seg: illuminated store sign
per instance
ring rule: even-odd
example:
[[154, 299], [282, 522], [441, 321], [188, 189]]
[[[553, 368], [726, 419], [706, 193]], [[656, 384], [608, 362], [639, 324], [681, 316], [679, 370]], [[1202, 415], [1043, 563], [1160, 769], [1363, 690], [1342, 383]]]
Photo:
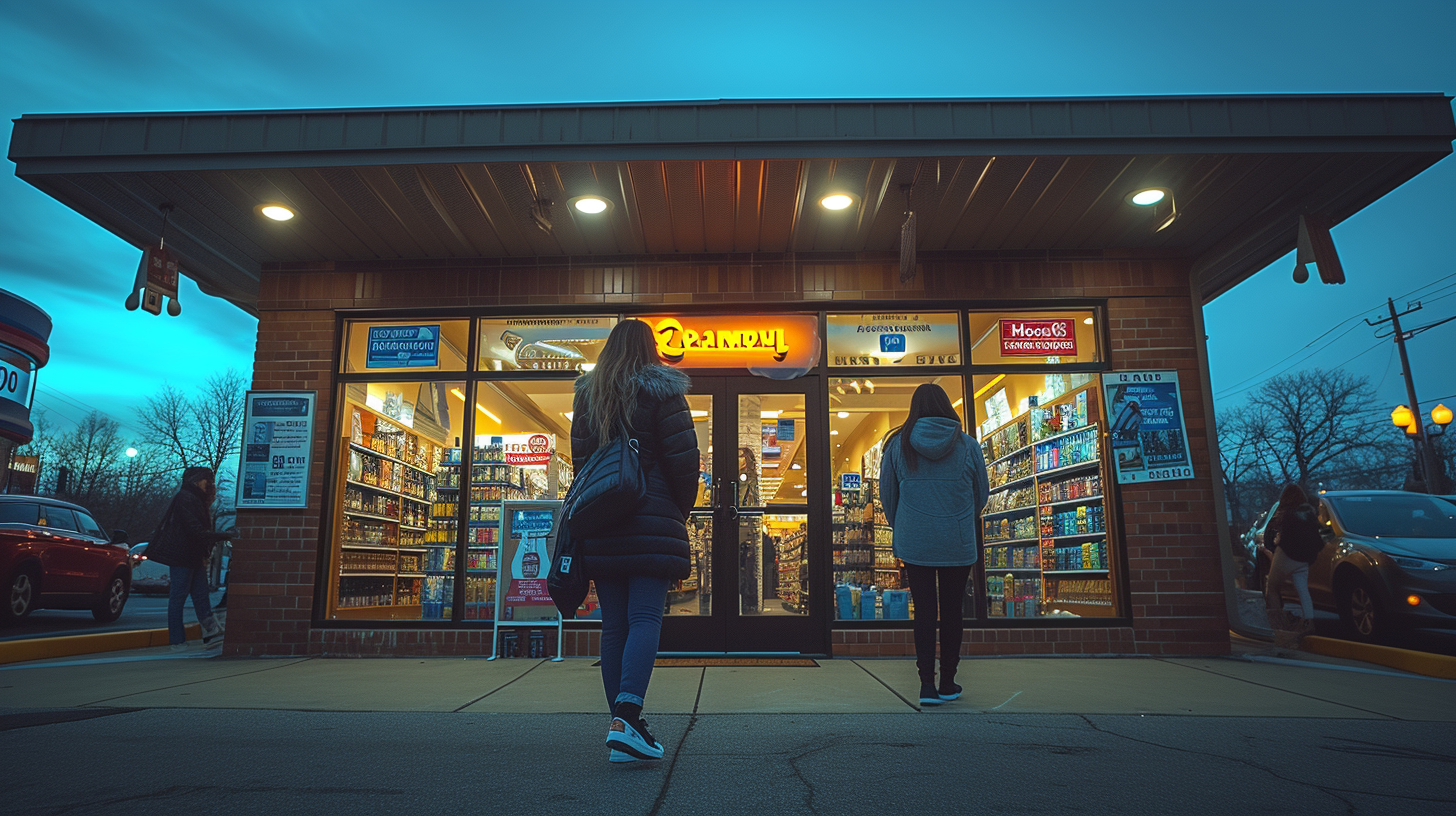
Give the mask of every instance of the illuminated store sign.
[[603, 316], [584, 316], [580, 317], [546, 317], [483, 319], [480, 323], [480, 362], [483, 369], [506, 370], [590, 370], [617, 319]]
[[1068, 319], [1032, 320], [1002, 319], [1000, 323], [1001, 356], [1076, 356], [1077, 350], [1074, 322]]
[[439, 361], [440, 324], [430, 325], [386, 325], [369, 327], [366, 368], [438, 367]]
[[827, 323], [830, 365], [834, 367], [890, 365], [919, 366], [960, 365], [961, 359], [957, 315], [953, 313], [904, 314], [883, 313], [879, 314], [828, 314]]
[[816, 363], [819, 354], [818, 319], [811, 315], [739, 316], [707, 316], [680, 315], [641, 318], [652, 327], [660, 358], [670, 365], [688, 368], [744, 368], [770, 376], [772, 371], [794, 374], [806, 372]]

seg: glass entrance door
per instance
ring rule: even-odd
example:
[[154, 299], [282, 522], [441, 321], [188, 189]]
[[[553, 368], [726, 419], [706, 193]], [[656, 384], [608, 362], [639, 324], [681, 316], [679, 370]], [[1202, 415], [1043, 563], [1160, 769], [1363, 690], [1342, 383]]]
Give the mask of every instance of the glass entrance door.
[[807, 381], [776, 382], [757, 378], [694, 378], [693, 393], [689, 396], [704, 462], [698, 505], [688, 523], [694, 558], [693, 573], [670, 591], [661, 647], [663, 651], [827, 653], [828, 649], [827, 601], [816, 588], [825, 585], [820, 501], [810, 499], [827, 493], [818, 446], [822, 445], [817, 392], [810, 392]]

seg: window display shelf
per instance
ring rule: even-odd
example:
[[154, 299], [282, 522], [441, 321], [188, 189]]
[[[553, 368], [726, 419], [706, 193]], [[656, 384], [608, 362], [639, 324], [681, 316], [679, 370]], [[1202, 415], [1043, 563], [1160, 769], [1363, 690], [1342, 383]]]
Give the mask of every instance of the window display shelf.
[[395, 576], [395, 573], [391, 571], [357, 571], [341, 570], [340, 574], [340, 578], [370, 577], [387, 577], [391, 578]]
[[497, 568], [469, 568], [465, 570], [468, 573], [494, 574], [498, 571]]
[[1032, 445], [1040, 444], [1056, 440], [1063, 437], [1097, 427], [1097, 423], [1089, 423], [1072, 429], [1063, 431], [1057, 433], [1034, 441]]
[[385, 516], [377, 515], [346, 509], [342, 513], [354, 517], [382, 521], [399, 524], [398, 519]]
[[1020, 539], [1000, 540], [991, 541], [989, 540], [983, 542], [983, 546], [987, 548], [1003, 546], [1028, 545], [1038, 543], [1040, 539], [1036, 538], [1024, 538]]
[[996, 574], [1008, 572], [1016, 572], [1037, 573], [1042, 571], [1037, 567], [995, 567], [987, 566], [985, 569], [988, 574]]
[[400, 464], [429, 476], [435, 475], [430, 471], [401, 459], [379, 452], [355, 442], [350, 442], [350, 449], [382, 459]]
[[1054, 598], [1048, 598], [1046, 603], [1053, 606], [1058, 605], [1075, 605], [1105, 607], [1110, 607], [1114, 604], [1109, 601], [1091, 601], [1069, 600]]
[[426, 505], [431, 505], [434, 503], [426, 499], [420, 498], [404, 493], [400, 493], [399, 496], [406, 500]]
[[427, 527], [421, 526], [415, 526], [400, 524], [400, 529], [402, 530], [420, 532], [428, 532]]
[[398, 548], [375, 545], [357, 544], [344, 542], [340, 545], [342, 549], [356, 550], [377, 551], [396, 552]]
[[1094, 459], [1085, 462], [1064, 466], [1049, 470], [1037, 472], [1033, 476], [1040, 478], [1062, 475], [1090, 469], [1100, 469], [1101, 464], [1099, 459]]
[[1054, 536], [1044, 536], [1039, 540], [1066, 540], [1084, 538], [1088, 538], [1103, 537], [1107, 536], [1107, 531], [1102, 531]]
[[1010, 480], [998, 485], [992, 486], [989, 491], [993, 493], [1003, 490], [1016, 485], [1034, 480], [1040, 475], [1047, 475], [1044, 473], [1041, 474], [1033, 473], [1025, 476]]
[[1105, 575], [1109, 573], [1109, 569], [1075, 569], [1071, 570], [1044, 570], [1045, 574], [1050, 576], [1059, 575]]
[[374, 491], [395, 497], [403, 497], [404, 494], [391, 489], [363, 482], [345, 479], [345, 483], [348, 485]]
[[983, 513], [982, 518], [987, 519], [1001, 516], [1027, 512], [1036, 510], [1037, 505], [1031, 504], [1015, 508], [987, 513]]
[[475, 527], [495, 527], [499, 526], [499, 520], [471, 520], [468, 526]]
[[400, 547], [398, 551], [407, 552], [424, 552], [428, 549], [424, 545], [419, 547]]
[[1040, 507], [1057, 507], [1061, 506], [1085, 504], [1103, 500], [1103, 496], [1100, 494], [1095, 496], [1090, 496], [1073, 499], [1054, 502], [1040, 503]]
[[397, 577], [404, 578], [422, 578], [426, 576], [423, 572], [400, 572]]
[[1010, 459], [1031, 449], [1034, 446], [1030, 444], [1017, 449], [1005, 455], [987, 463], [988, 467]]

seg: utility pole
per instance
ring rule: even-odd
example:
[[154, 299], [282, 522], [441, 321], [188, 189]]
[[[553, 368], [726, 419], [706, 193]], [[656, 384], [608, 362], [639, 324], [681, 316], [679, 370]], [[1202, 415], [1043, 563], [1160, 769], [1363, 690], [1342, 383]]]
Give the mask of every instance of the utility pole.
[[1407, 431], [1414, 441], [1422, 479], [1418, 489], [1422, 492], [1445, 492], [1444, 473], [1431, 440], [1425, 430], [1426, 426], [1417, 398], [1405, 342], [1417, 334], [1456, 318], [1450, 318], [1406, 332], [1402, 330], [1399, 317], [1421, 310], [1423, 306], [1419, 302], [1398, 314], [1391, 298], [1387, 299], [1390, 317], [1377, 321], [1366, 320], [1367, 324], [1375, 326], [1388, 322], [1392, 324], [1392, 335], [1396, 342], [1408, 395], [1409, 405], [1413, 418], [1413, 423]]

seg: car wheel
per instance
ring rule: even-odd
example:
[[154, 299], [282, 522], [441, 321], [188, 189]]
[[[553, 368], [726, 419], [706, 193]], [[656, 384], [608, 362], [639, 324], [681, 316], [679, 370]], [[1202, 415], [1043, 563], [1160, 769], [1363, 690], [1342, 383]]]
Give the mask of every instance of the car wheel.
[[1342, 583], [1336, 600], [1341, 620], [1349, 636], [1358, 641], [1372, 643], [1384, 641], [1388, 636], [1389, 623], [1386, 618], [1386, 614], [1371, 585], [1365, 578], [1357, 576]]
[[101, 622], [111, 622], [119, 618], [129, 597], [129, 590], [128, 583], [124, 575], [117, 573], [110, 580], [105, 591], [98, 599], [92, 610], [94, 618]]
[[35, 572], [32, 568], [22, 567], [12, 575], [7, 585], [4, 606], [0, 608], [0, 617], [7, 621], [17, 621], [29, 614], [35, 607], [38, 599], [39, 587]]

